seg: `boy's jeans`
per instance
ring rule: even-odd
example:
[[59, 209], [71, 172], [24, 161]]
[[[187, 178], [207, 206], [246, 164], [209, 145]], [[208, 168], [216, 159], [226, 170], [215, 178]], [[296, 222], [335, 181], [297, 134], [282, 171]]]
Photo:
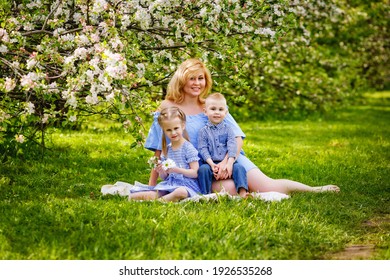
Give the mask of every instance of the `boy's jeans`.
[[[200, 187], [202, 194], [206, 194], [211, 193], [212, 181], [213, 183], [214, 176], [211, 168], [209, 164], [205, 163], [200, 166], [200, 167], [198, 171], [198, 179]], [[236, 161], [233, 165], [233, 167], [232, 178], [235, 184], [237, 192], [239, 188], [243, 188], [247, 190], [248, 192], [248, 187], [246, 171], [244, 167]]]

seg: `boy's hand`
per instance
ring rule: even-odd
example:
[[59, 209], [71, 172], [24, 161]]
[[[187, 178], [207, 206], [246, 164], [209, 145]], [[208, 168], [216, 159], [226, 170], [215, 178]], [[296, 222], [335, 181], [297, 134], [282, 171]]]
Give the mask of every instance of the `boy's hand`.
[[227, 179], [229, 175], [226, 167], [226, 162], [225, 160], [218, 163], [218, 170], [216, 174], [214, 174], [214, 176], [216, 180], [220, 180]]
[[215, 165], [213, 166], [212, 167], [212, 171], [215, 177], [216, 174], [218, 174], [219, 169], [218, 165], [213, 164]]

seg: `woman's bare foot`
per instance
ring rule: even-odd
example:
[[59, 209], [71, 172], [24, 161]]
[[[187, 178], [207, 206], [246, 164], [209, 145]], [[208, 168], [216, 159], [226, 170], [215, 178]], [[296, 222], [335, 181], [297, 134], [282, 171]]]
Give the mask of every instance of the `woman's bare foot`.
[[338, 186], [334, 185], [324, 185], [326, 186], [316, 187], [315, 186], [316, 191], [321, 192], [340, 192], [340, 188]]

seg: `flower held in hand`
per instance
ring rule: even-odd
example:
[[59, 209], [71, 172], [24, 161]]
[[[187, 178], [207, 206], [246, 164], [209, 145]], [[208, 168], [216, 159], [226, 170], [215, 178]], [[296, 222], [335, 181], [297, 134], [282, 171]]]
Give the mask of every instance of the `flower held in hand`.
[[176, 166], [175, 162], [171, 159], [168, 159], [162, 162], [162, 167], [165, 171]]

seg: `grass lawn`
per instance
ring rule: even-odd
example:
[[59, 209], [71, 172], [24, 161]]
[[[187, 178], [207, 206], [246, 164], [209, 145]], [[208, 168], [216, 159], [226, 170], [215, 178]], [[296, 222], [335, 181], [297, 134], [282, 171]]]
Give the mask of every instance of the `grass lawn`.
[[337, 111], [322, 120], [247, 122], [240, 124], [247, 136], [244, 148], [248, 156], [268, 175], [274, 178], [289, 178], [311, 185], [338, 184], [342, 193], [296, 193], [286, 200], [271, 203], [258, 200], [235, 201], [222, 199], [218, 202], [185, 203], [129, 202], [124, 198], [116, 196], [101, 196], [100, 185], [122, 181], [148, 182], [147, 159], [153, 154], [143, 149], [131, 149], [129, 136], [111, 123], [97, 123], [79, 131], [57, 130], [51, 136], [51, 150], [42, 158], [32, 158], [27, 152], [18, 158], [9, 159], [0, 166], [0, 259], [167, 259], [234, 259], [333, 259], [350, 257], [339, 254], [349, 248], [369, 248], [368, 254], [351, 257], [367, 259], [390, 259], [390, 93], [370, 94], [364, 104]]

